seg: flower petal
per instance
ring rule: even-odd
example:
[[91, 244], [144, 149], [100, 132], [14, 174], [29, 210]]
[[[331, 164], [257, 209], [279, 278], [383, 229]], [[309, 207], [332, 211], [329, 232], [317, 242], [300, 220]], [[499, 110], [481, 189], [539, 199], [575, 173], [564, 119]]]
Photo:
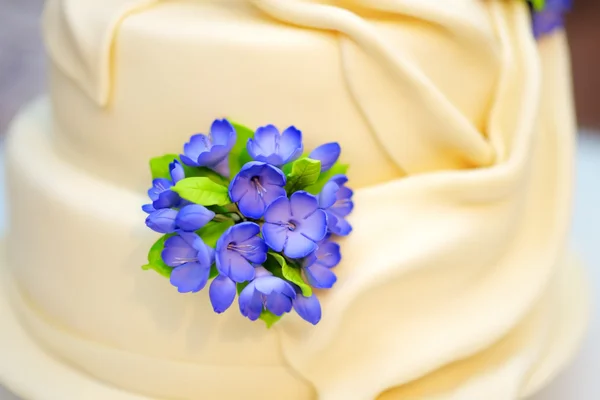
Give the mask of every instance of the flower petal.
[[305, 274], [307, 279], [311, 286], [315, 288], [324, 289], [328, 289], [332, 287], [337, 280], [337, 278], [334, 272], [318, 263], [316, 263], [304, 269]]
[[168, 266], [177, 267], [186, 263], [197, 261], [197, 250], [192, 247], [189, 243], [185, 241], [183, 237], [178, 235], [169, 238], [165, 241], [164, 248], [161, 254], [163, 260]]
[[291, 220], [292, 216], [290, 205], [290, 201], [285, 197], [279, 197], [272, 202], [267, 208], [264, 214], [264, 218], [266, 222], [280, 224], [285, 224]]
[[286, 256], [294, 259], [306, 257], [317, 249], [317, 244], [313, 241], [309, 239], [299, 232], [297, 231], [290, 231], [283, 251]]
[[[184, 145], [184, 155], [195, 163], [196, 163], [200, 154], [209, 150], [212, 145], [207, 135], [201, 134], [196, 134], [191, 137], [189, 142]], [[182, 160], [185, 164], [185, 162], [182, 156]]]
[[231, 227], [223, 234], [228, 237], [230, 242], [242, 243], [256, 236], [260, 233], [260, 227], [258, 224], [251, 222], [245, 222], [238, 224]]
[[340, 236], [346, 236], [350, 234], [352, 230], [352, 226], [342, 216], [338, 216], [331, 212], [327, 212], [328, 222], [328, 229], [334, 234]]
[[253, 321], [257, 320], [262, 312], [263, 308], [262, 295], [257, 291], [256, 291], [253, 283], [251, 283], [243, 289], [239, 296], [239, 306], [241, 314], [246, 317]]
[[208, 151], [202, 153], [198, 156], [197, 161], [200, 166], [205, 166], [211, 168], [215, 167], [227, 158], [230, 150], [226, 147], [221, 145], [214, 146]]
[[176, 221], [177, 226], [184, 231], [191, 232], [195, 231], [203, 227], [215, 217], [215, 213], [209, 210], [203, 206], [198, 204], [193, 204], [182, 207], [177, 216]]
[[153, 202], [154, 209], [160, 209], [173, 207], [177, 206], [181, 199], [179, 195], [175, 191], [168, 190], [159, 194], [158, 199]]
[[172, 209], [161, 209], [152, 213], [147, 217], [146, 221], [146, 225], [151, 229], [159, 233], [170, 233], [174, 232], [176, 228], [175, 219], [177, 215], [177, 211]]
[[341, 256], [340, 245], [334, 242], [330, 241], [325, 241], [318, 244], [318, 249], [315, 254], [317, 259], [319, 263], [328, 268], [332, 268], [338, 265], [341, 260]]
[[278, 168], [271, 165], [265, 165], [261, 173], [263, 179], [261, 183], [264, 185], [273, 185], [283, 187], [286, 183], [286, 179], [285, 175], [282, 170]]
[[184, 154], [180, 154], [180, 158], [183, 164], [184, 164], [191, 167], [198, 167], [197, 159], [192, 159], [187, 156]]
[[272, 249], [277, 252], [281, 252], [283, 249], [287, 240], [287, 235], [289, 231], [287, 227], [279, 224], [265, 223], [262, 228], [263, 235], [266, 245]]
[[298, 226], [296, 231], [300, 233], [313, 241], [318, 242], [324, 239], [327, 232], [327, 216], [324, 210], [318, 209], [312, 214], [301, 222]]
[[237, 202], [252, 188], [250, 182], [248, 178], [239, 174], [234, 177], [229, 186], [229, 196], [233, 202]]
[[273, 293], [280, 293], [285, 295], [291, 298], [295, 298], [296, 294], [292, 286], [287, 282], [277, 277], [270, 275], [272, 276], [266, 276], [256, 279], [254, 283], [256, 290], [265, 295], [269, 295]]
[[157, 211], [156, 210], [153, 205], [154, 204], [146, 204], [142, 206], [142, 210], [146, 213], [149, 214], [155, 211]]
[[148, 195], [152, 201], [158, 200], [160, 194], [169, 190], [173, 186], [171, 181], [167, 179], [163, 178], [158, 178], [153, 180], [153, 186], [147, 191]]
[[210, 272], [210, 267], [206, 267], [198, 263], [187, 263], [174, 269], [171, 274], [170, 281], [173, 286], [177, 287], [179, 292], [182, 293], [197, 292], [203, 289], [208, 280]]
[[341, 151], [340, 145], [336, 142], [332, 142], [320, 146], [315, 149], [310, 153], [309, 158], [321, 161], [321, 171], [324, 172], [329, 170], [336, 163], [339, 158]]
[[213, 145], [218, 145], [223, 146], [229, 150], [232, 148], [228, 146], [230, 145], [232, 136], [233, 136], [233, 143], [235, 143], [236, 132], [234, 128], [230, 122], [225, 119], [216, 120], [212, 123], [210, 132], [211, 132], [212, 139]]
[[320, 304], [317, 298], [314, 294], [310, 297], [305, 297], [299, 293], [293, 303], [293, 306], [295, 310], [301, 318], [314, 325], [318, 324], [321, 319], [322, 313]]
[[323, 209], [327, 209], [334, 205], [337, 199], [337, 194], [340, 188], [335, 182], [329, 180], [324, 186], [321, 192], [319, 193], [318, 198], [319, 207]]
[[254, 267], [244, 258], [237, 252], [229, 250], [225, 250], [217, 253], [217, 268], [221, 274], [227, 275], [229, 277], [234, 281], [238, 283], [249, 281], [255, 278], [255, 274]]
[[265, 211], [266, 205], [262, 196], [261, 196], [255, 191], [251, 189], [238, 201], [238, 207], [241, 213], [245, 216], [249, 218], [258, 219], [262, 217]]
[[290, 208], [293, 219], [298, 219], [300, 220], [305, 219], [314, 213], [319, 207], [318, 201], [316, 197], [306, 192], [302, 191], [299, 191], [292, 194], [290, 198]]
[[260, 151], [259, 154], [265, 157], [276, 153], [277, 146], [279, 142], [280, 138], [280, 134], [278, 129], [273, 125], [265, 125], [267, 126], [260, 127], [256, 130], [253, 141]]
[[344, 185], [348, 182], [348, 179], [346, 175], [342, 174], [338, 174], [331, 177], [330, 180], [334, 182], [340, 186], [340, 187]]
[[278, 316], [282, 316], [282, 315], [291, 311], [292, 307], [292, 299], [282, 294], [273, 293], [267, 297], [266, 304], [266, 308], [274, 314]]
[[263, 238], [256, 236], [238, 245], [243, 247], [244, 249], [242, 256], [246, 259], [252, 263], [257, 264], [261, 264], [265, 262], [267, 258], [267, 254], [268, 248]]
[[175, 160], [169, 164], [169, 169], [171, 178], [174, 184], [185, 178], [185, 173], [183, 168], [178, 160]]
[[[205, 244], [199, 236], [195, 242], [195, 247], [197, 250], [197, 256], [198, 262], [204, 266], [207, 266], [210, 270], [210, 268], [215, 261], [215, 250]], [[198, 246], [198, 241], [200, 241], [202, 245]]]
[[209, 290], [209, 295], [213, 308], [216, 313], [222, 313], [228, 309], [234, 301], [236, 293], [236, 284], [226, 276], [220, 275], [212, 281]]
[[303, 149], [302, 136], [302, 132], [293, 126], [289, 126], [281, 135], [278, 152], [283, 160], [282, 164], [287, 163], [293, 161], [302, 154]]

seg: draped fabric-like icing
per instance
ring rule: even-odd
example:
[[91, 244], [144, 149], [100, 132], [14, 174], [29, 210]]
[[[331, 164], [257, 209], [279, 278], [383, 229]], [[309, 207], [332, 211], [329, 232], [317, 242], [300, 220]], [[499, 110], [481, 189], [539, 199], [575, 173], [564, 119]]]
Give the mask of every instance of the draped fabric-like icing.
[[[221, 390], [212, 378], [225, 371], [244, 385], [263, 385], [248, 372], [275, 371], [278, 383], [264, 383], [274, 396], [296, 385], [298, 398], [309, 398], [313, 385], [321, 400], [371, 400], [390, 388], [383, 398], [396, 398], [440, 387], [440, 368], [462, 371], [449, 390], [440, 389], [435, 398], [472, 398], [497, 391], [509, 399], [531, 392], [543, 379], [530, 377], [552, 339], [548, 332], [550, 313], [533, 307], [541, 301], [563, 256], [571, 200], [573, 139], [574, 126], [567, 50], [563, 35], [557, 34], [538, 44], [533, 40], [527, 6], [521, 1], [439, 0], [337, 0], [251, 0], [238, 12], [253, 12], [299, 29], [336, 34], [342, 61], [339, 67], [356, 110], [368, 125], [370, 136], [405, 177], [356, 188], [352, 235], [340, 241], [344, 260], [336, 270], [340, 279], [333, 290], [320, 294], [324, 317], [316, 328], [290, 314], [268, 333], [227, 316], [215, 316], [203, 297], [195, 303], [159, 290], [159, 284], [130, 271], [132, 260], [141, 264], [151, 241], [134, 241], [141, 196], [72, 166], [35, 139], [36, 147], [14, 139], [10, 155], [15, 228], [10, 243], [18, 284], [36, 305], [24, 314], [39, 339], [68, 361], [115, 385], [156, 396], [186, 398], [209, 397]], [[115, 79], [111, 51], [124, 18], [162, 1], [80, 2], [76, 0], [53, 0], [47, 5], [47, 42], [54, 64], [100, 107], [108, 107]], [[416, 25], [414, 34], [441, 39], [428, 41], [445, 48], [446, 39], [465, 45], [450, 51], [473, 64], [466, 75], [456, 65], [423, 65], [403, 47], [397, 25]], [[31, 209], [37, 209], [39, 197], [51, 209], [47, 216], [67, 218], [64, 224], [88, 238], [65, 263], [27, 251], [36, 244], [50, 254], [71, 251], [72, 231], [49, 249], [45, 230], [26, 232]], [[65, 180], [45, 178], [19, 155], [30, 147], [39, 153], [34, 159], [48, 161]], [[63, 293], [65, 288], [76, 288], [83, 293], [112, 293], [102, 304], [85, 300], [75, 303]], [[176, 311], [189, 316], [181, 326], [156, 323], [153, 315]], [[491, 366], [487, 357], [500, 349], [508, 352], [501, 367]], [[130, 102], [124, 101], [114, 123], [128, 122]], [[188, 352], [190, 331], [207, 340]], [[82, 318], [88, 312], [83, 303], [97, 307], [97, 323]], [[39, 267], [42, 262], [55, 273], [41, 284]], [[110, 250], [115, 264], [88, 256]], [[63, 196], [76, 181], [80, 190], [71, 197]], [[148, 146], [131, 132], [127, 138], [138, 146]], [[36, 315], [37, 307], [57, 325], [60, 329]], [[244, 333], [251, 347], [229, 335]], [[200, 371], [211, 380], [190, 379]], [[122, 327], [123, 321], [131, 324], [118, 333], [110, 327]], [[93, 270], [83, 274], [78, 260]], [[102, 123], [114, 115], [99, 113]], [[26, 192], [38, 190], [39, 196], [27, 197]], [[145, 44], [138, 35], [130, 43]], [[172, 77], [180, 83], [193, 77]], [[151, 28], [138, 19], [136, 27]], [[172, 321], [162, 314], [157, 321]]]
[[[363, 20], [343, 9], [296, 1], [256, 0], [256, 7], [283, 21], [313, 28], [338, 30], [347, 35], [363, 51], [394, 72], [391, 89], [419, 84], [422, 97], [396, 98], [413, 103], [421, 112], [428, 112], [439, 137], [446, 135], [449, 143], [474, 144], [466, 150], [478, 155], [476, 144], [479, 139], [483, 147], [492, 145], [497, 155], [495, 166], [467, 172], [451, 172], [412, 177], [356, 192], [356, 210], [351, 218], [356, 231], [342, 243], [346, 261], [339, 270], [340, 284], [323, 296], [324, 320], [313, 332], [300, 326], [284, 330], [284, 350], [290, 363], [314, 383], [323, 399], [370, 398], [383, 389], [411, 381], [448, 363], [479, 351], [501, 337], [523, 317], [546, 287], [561, 253], [567, 227], [571, 188], [571, 161], [573, 125], [566, 56], [563, 43], [555, 37], [546, 63], [545, 96], [540, 85], [541, 72], [537, 48], [531, 37], [528, 9], [518, 2], [488, 2], [502, 47], [502, 73], [488, 122], [488, 143], [429, 82], [409, 65]], [[393, 120], [395, 102], [390, 102], [388, 117], [356, 96], [366, 115], [376, 115], [370, 121], [375, 133], [383, 143], [397, 143], [390, 128], [400, 124]], [[357, 1], [375, 9], [424, 17], [431, 2], [413, 1]], [[356, 56], [349, 51], [345, 59], [349, 85], [368, 87], [361, 74], [354, 75], [353, 63]], [[418, 137], [430, 144], [437, 140], [420, 131]], [[400, 165], [406, 158], [397, 153], [393, 155]], [[358, 353], [362, 362], [347, 363]], [[362, 385], [368, 376], [369, 387]]]

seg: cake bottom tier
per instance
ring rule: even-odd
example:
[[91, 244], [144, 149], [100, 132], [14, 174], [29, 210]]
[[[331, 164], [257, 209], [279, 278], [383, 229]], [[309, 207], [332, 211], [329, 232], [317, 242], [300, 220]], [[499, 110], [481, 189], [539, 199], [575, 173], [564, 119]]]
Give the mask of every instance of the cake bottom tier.
[[[16, 371], [33, 371], [26, 396], [38, 399], [53, 398], [51, 393], [68, 393], [87, 400], [113, 398], [117, 391], [126, 399], [143, 398], [305, 400], [320, 398], [326, 400], [409, 399], [513, 399], [531, 394], [552, 378], [573, 353], [585, 327], [587, 295], [581, 271], [568, 260], [553, 260], [525, 270], [518, 267], [480, 270], [488, 262], [449, 264], [438, 270], [424, 269], [381, 287], [379, 293], [371, 292], [368, 301], [400, 290], [421, 299], [398, 314], [413, 316], [371, 328], [371, 343], [358, 339], [351, 354], [335, 354], [337, 369], [319, 379], [329, 383], [327, 392], [320, 392], [296, 367], [302, 358], [302, 343], [317, 343], [324, 331], [301, 326], [290, 315], [290, 321], [270, 331], [231, 312], [218, 316], [213, 313], [205, 292], [192, 296], [179, 295], [161, 276], [139, 269], [155, 236], [143, 226], [143, 195], [110, 184], [71, 166], [52, 145], [48, 103], [42, 99], [24, 112], [13, 126], [7, 148], [10, 218], [6, 265], [2, 266], [3, 296], [10, 297], [13, 312], [39, 346], [87, 376], [77, 376], [67, 389], [65, 379], [51, 379], [58, 369], [45, 362], [41, 368], [30, 368], [34, 363], [23, 341], [10, 342], [12, 328], [0, 329], [1, 347], [0, 376], [9, 384], [24, 381]], [[397, 387], [372, 396], [371, 377], [396, 371], [371, 369], [370, 376], [359, 377], [354, 371], [368, 369], [372, 361], [384, 356], [390, 329], [408, 349], [405, 356], [384, 364], [402, 372]], [[352, 331], [337, 330], [339, 340], [350, 340], [363, 332], [365, 326], [345, 321]], [[450, 321], [445, 335], [426, 328], [438, 326], [444, 321]], [[333, 360], [318, 357], [312, 362], [327, 364]], [[123, 392], [98, 385], [96, 381], [120, 388]], [[328, 319], [343, 318], [331, 311]], [[490, 262], [500, 254], [488, 254]]]

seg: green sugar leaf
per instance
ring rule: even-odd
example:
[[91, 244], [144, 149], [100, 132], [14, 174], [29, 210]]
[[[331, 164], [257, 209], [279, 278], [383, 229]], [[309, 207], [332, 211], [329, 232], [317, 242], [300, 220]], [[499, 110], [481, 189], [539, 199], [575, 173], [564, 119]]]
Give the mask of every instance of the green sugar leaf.
[[239, 296], [243, 290], [247, 285], [248, 287], [249, 282], [245, 282], [241, 283], [237, 283], [236, 286], [237, 292]]
[[237, 137], [236, 142], [230, 153], [229, 157], [230, 177], [232, 178], [239, 172], [243, 165], [252, 160], [247, 151], [246, 145], [249, 139], [254, 137], [254, 131], [247, 127], [238, 123], [230, 121], [235, 128]]
[[174, 236], [174, 234], [166, 234], [157, 240], [151, 248], [148, 254], [148, 264], [142, 266], [142, 270], [154, 270], [161, 275], [169, 279], [173, 268], [166, 265], [162, 259], [162, 252], [164, 248], [165, 241], [170, 237]]
[[316, 183], [319, 178], [321, 171], [321, 163], [319, 160], [315, 160], [308, 158], [301, 158], [293, 163], [291, 167], [291, 171], [287, 177], [286, 189], [288, 193], [293, 193]]
[[222, 206], [230, 203], [227, 187], [214, 182], [210, 178], [204, 177], [193, 177], [191, 178], [186, 178], [178, 182], [172, 189], [174, 191], [178, 193], [181, 197], [194, 203], [206, 206], [210, 206], [215, 205]]
[[234, 221], [229, 220], [227, 221], [212, 221], [196, 232], [203, 240], [205, 244], [212, 248], [216, 248], [216, 244], [218, 240], [224, 233], [227, 229], [234, 225]]
[[229, 181], [224, 177], [216, 172], [206, 167], [191, 167], [186, 165], [182, 163], [184, 171], [186, 178], [195, 177], [204, 177], [208, 178], [219, 185], [228, 186]]
[[546, 5], [546, 0], [530, 0], [531, 3], [535, 11], [540, 11], [544, 9]]
[[175, 160], [179, 160], [178, 155], [174, 154], [169, 154], [158, 157], [152, 158], [150, 161], [150, 169], [152, 174], [152, 178], [155, 179], [163, 178], [167, 179], [171, 179], [169, 168], [169, 164]]
[[347, 164], [343, 164], [336, 162], [331, 169], [323, 173], [321, 173], [317, 181], [313, 184], [303, 189], [314, 195], [319, 194], [325, 185], [333, 176], [341, 174], [346, 174], [349, 166]]
[[278, 262], [281, 267], [282, 274], [285, 279], [299, 286], [304, 296], [308, 297], [312, 296], [312, 289], [309, 285], [305, 283], [302, 277], [300, 269], [289, 265], [286, 261], [284, 257], [279, 254], [272, 252], [268, 253]]
[[214, 262], [211, 266], [210, 274], [209, 275], [209, 279], [212, 279], [218, 276], [219, 274], [218, 269], [217, 271], [216, 265]]
[[277, 316], [268, 310], [263, 310], [259, 318], [260, 319], [266, 323], [267, 328], [271, 328], [274, 324], [280, 320], [282, 318], [279, 316]]

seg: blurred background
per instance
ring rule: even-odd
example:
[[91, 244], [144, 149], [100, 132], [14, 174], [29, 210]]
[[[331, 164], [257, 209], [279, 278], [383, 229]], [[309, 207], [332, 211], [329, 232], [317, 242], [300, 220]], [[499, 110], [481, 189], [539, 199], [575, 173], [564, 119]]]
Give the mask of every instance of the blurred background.
[[[577, 188], [573, 234], [573, 246], [588, 265], [590, 280], [596, 292], [600, 292], [600, 234], [600, 164], [600, 0], [574, 0], [576, 4], [573, 11], [567, 18], [567, 30], [571, 46], [577, 114], [580, 127]], [[39, 19], [44, 0], [0, 0], [0, 136], [4, 133], [12, 117], [25, 102], [45, 91], [45, 63], [43, 49], [40, 38]], [[590, 330], [583, 348], [571, 367], [561, 375], [556, 382], [537, 396], [533, 400], [596, 400], [600, 398], [600, 380], [597, 375], [600, 370], [600, 309], [596, 300]], [[17, 399], [0, 386], [0, 400], [13, 400]], [[3, 174], [0, 167], [0, 207], [3, 208]], [[0, 213], [0, 231], [4, 229], [3, 217]]]

